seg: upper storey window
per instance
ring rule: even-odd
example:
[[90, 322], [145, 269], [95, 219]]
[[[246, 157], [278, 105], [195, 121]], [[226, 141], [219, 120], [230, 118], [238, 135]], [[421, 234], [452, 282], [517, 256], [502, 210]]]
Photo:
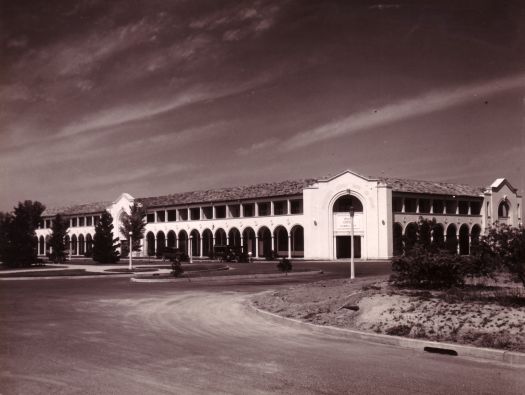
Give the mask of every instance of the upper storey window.
[[501, 218], [505, 218], [509, 217], [509, 212], [510, 208], [508, 203], [506, 201], [502, 201], [499, 205], [498, 210], [498, 217]]

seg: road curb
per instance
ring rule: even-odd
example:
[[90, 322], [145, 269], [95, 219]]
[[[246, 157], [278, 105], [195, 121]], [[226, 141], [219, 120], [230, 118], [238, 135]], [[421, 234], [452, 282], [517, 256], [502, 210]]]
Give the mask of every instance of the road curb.
[[525, 353], [508, 351], [457, 344], [407, 338], [366, 332], [350, 329], [342, 328], [331, 326], [323, 326], [302, 321], [292, 318], [284, 317], [261, 309], [253, 305], [252, 301], [247, 301], [246, 306], [257, 314], [276, 323], [284, 324], [293, 327], [305, 328], [317, 333], [335, 335], [333, 334], [341, 335], [348, 338], [363, 340], [375, 343], [422, 351], [427, 347], [441, 349], [452, 350], [456, 352], [457, 356], [474, 358], [504, 363], [519, 367], [525, 367]]
[[101, 278], [129, 277], [133, 275], [132, 273], [130, 274], [110, 274], [88, 275], [66, 276], [53, 276], [31, 277], [8, 277], [0, 278], [0, 281], [9, 281], [32, 280], [43, 280], [66, 279], [86, 279]]
[[218, 281], [238, 280], [247, 279], [281, 278], [292, 277], [307, 275], [322, 274], [324, 271], [318, 270], [319, 271], [296, 272], [289, 273], [285, 276], [279, 273], [263, 274], [238, 275], [224, 276], [195, 277], [172, 278], [156, 279], [143, 279], [135, 277], [130, 279], [133, 282], [145, 283], [158, 282], [189, 282], [187, 281], [195, 282]]

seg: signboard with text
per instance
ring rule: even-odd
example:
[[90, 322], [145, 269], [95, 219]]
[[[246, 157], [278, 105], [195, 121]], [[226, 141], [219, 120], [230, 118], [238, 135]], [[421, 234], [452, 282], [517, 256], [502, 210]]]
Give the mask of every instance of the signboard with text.
[[[346, 232], [350, 233], [351, 229], [351, 218], [349, 213], [334, 213], [334, 232]], [[354, 233], [360, 233], [364, 231], [363, 222], [363, 213], [356, 213], [354, 216]]]

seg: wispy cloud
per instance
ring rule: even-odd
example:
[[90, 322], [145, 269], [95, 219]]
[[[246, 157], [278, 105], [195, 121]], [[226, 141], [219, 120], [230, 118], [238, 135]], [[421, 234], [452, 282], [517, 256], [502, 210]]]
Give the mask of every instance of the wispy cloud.
[[[305, 147], [323, 141], [351, 134], [374, 127], [386, 125], [406, 119], [439, 111], [477, 100], [502, 92], [525, 87], [525, 73], [515, 75], [478, 84], [461, 86], [451, 89], [433, 92], [389, 104], [382, 107], [352, 114], [346, 118], [317, 127], [307, 131], [298, 133], [283, 141], [279, 146], [280, 151], [289, 151]], [[255, 149], [258, 144], [254, 144]]]
[[280, 141], [276, 138], [270, 138], [257, 143], [256, 143], [249, 145], [251, 146], [245, 147], [241, 147], [237, 149], [236, 148], [236, 153], [242, 156], [245, 156], [254, 152], [263, 150], [268, 148], [278, 143]]

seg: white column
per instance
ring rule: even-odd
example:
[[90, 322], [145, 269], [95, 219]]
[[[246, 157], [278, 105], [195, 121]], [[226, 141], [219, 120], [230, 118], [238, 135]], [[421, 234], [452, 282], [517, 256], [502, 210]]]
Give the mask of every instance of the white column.
[[290, 199], [287, 199], [287, 214], [290, 215], [291, 213], [291, 203]]
[[416, 200], [416, 213], [419, 213], [420, 211], [419, 204], [420, 206], [420, 200], [418, 197]]
[[288, 259], [291, 259], [291, 234], [288, 234]]
[[271, 248], [273, 252], [275, 249], [275, 237], [272, 233], [271, 238]]
[[406, 212], [405, 205], [405, 197], [402, 197], [402, 205], [401, 212], [404, 213]]
[[434, 210], [433, 209], [433, 199], [430, 199], [430, 214], [433, 214]]
[[255, 244], [255, 258], [258, 258], [259, 256], [259, 238], [257, 234], [256, 233], [255, 239], [256, 243]]
[[203, 237], [201, 236], [199, 236], [200, 244], [200, 258], [203, 258]]
[[254, 214], [256, 217], [259, 216], [259, 204], [260, 203], [256, 202], [254, 204]]

